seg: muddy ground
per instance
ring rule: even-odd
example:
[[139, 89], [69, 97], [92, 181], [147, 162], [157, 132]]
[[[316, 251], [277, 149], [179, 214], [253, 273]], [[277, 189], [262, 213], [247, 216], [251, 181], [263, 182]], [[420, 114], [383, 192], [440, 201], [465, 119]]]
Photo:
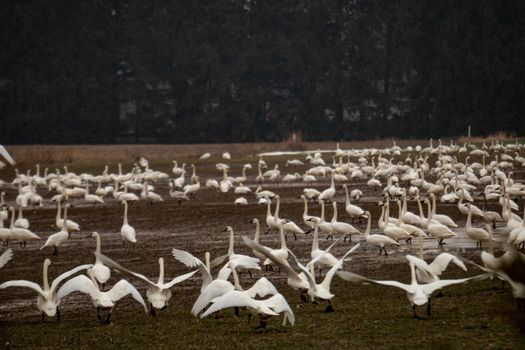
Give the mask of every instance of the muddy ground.
[[[287, 286], [285, 274], [264, 271], [254, 272], [254, 277], [267, 276], [286, 297], [295, 311], [296, 325], [283, 327], [280, 319], [270, 320], [267, 331], [255, 332], [256, 321], [248, 325], [245, 313], [236, 318], [231, 311], [224, 312], [219, 318], [199, 319], [192, 316], [189, 311], [200, 290], [201, 278], [199, 274], [172, 289], [173, 295], [168, 308], [154, 317], [145, 314], [141, 306], [128, 297], [117, 303], [112, 319], [113, 325], [102, 325], [97, 321], [95, 309], [87, 295], [75, 293], [63, 300], [60, 306], [62, 317], [60, 322], [48, 319], [43, 323], [36, 305], [36, 294], [29, 289], [15, 288], [0, 290], [0, 348], [183, 348], [320, 348], [326, 346], [337, 348], [410, 348], [414, 347], [447, 348], [525, 348], [525, 310], [518, 310], [509, 288], [498, 281], [478, 281], [445, 289], [443, 297], [433, 299], [433, 315], [422, 320], [414, 319], [404, 292], [388, 287], [352, 284], [335, 277], [333, 284], [335, 313], [323, 313], [324, 305], [307, 305], [300, 307], [298, 293]], [[89, 236], [95, 230], [102, 235], [102, 252], [130, 269], [154, 279], [158, 277], [158, 257], [165, 257], [168, 278], [191, 271], [171, 257], [171, 248], [185, 249], [201, 259], [208, 250], [214, 258], [227, 252], [228, 236], [223, 230], [228, 225], [233, 227], [236, 235], [236, 252], [250, 254], [242, 242], [241, 235], [253, 235], [255, 226], [248, 221], [255, 217], [264, 222], [267, 207], [258, 205], [253, 195], [246, 195], [248, 206], [234, 206], [234, 194], [223, 195], [214, 190], [201, 189], [194, 199], [180, 204], [169, 197], [167, 181], [155, 183], [156, 192], [163, 196], [165, 202], [150, 204], [142, 201], [129, 206], [129, 222], [136, 228], [138, 243], [123, 245], [120, 237], [123, 209], [115, 200], [109, 198], [104, 206], [89, 206], [75, 200], [68, 216], [81, 225], [81, 232], [72, 232], [70, 240], [60, 247], [58, 256], [52, 256], [53, 248], [39, 249], [47, 237], [58, 230], [54, 225], [56, 210], [52, 205], [26, 210], [25, 215], [31, 223], [31, 229], [42, 237], [42, 242], [28, 242], [26, 249], [11, 243], [15, 256], [0, 272], [0, 282], [15, 279], [24, 279], [41, 283], [44, 258], [51, 258], [50, 278], [79, 264], [94, 262], [95, 240]], [[388, 257], [378, 255], [377, 249], [360, 247], [344, 268], [372, 278], [409, 281], [409, 267], [404, 256], [410, 254], [417, 255], [417, 244], [407, 245], [403, 243], [399, 249], [390, 248]], [[459, 236], [439, 250], [434, 239], [425, 239], [425, 259], [429, 259], [444, 250], [479, 262], [479, 252], [461, 230], [466, 218], [458, 210], [455, 204], [440, 205], [437, 211], [453, 218], [461, 227], [455, 230]], [[265, 184], [282, 197], [280, 217], [291, 219], [306, 229], [302, 221], [303, 203], [299, 198], [303, 185]], [[372, 213], [372, 233], [376, 233], [380, 209], [377, 205], [378, 193], [367, 190], [363, 181], [349, 182], [349, 188], [360, 188], [366, 192], [360, 206]], [[309, 259], [312, 235], [299, 235], [297, 241], [288, 236], [288, 246], [304, 261]], [[220, 178], [211, 161], [197, 163], [202, 184], [208, 177]], [[480, 272], [470, 265], [467, 273], [453, 266], [444, 274], [448, 278], [471, 276]], [[344, 190], [338, 185], [339, 220], [350, 221], [344, 209]], [[333, 248], [337, 257], [364, 238], [359, 237], [351, 243], [341, 243]], [[271, 233], [261, 238], [263, 245], [278, 247], [278, 234]], [[240, 176], [240, 167], [247, 161], [255, 162], [253, 157], [228, 162], [233, 165], [233, 176]], [[145, 295], [146, 285], [140, 281], [125, 277]], [[249, 286], [256, 280], [243, 273], [241, 279], [243, 286]], [[499, 242], [506, 238], [500, 224], [494, 234]], [[320, 215], [320, 205], [311, 203], [310, 213]], [[248, 183], [254, 190], [256, 170], [252, 170]], [[113, 272], [109, 285], [115, 284], [123, 276]], [[323, 189], [330, 185], [327, 179], [311, 187]], [[15, 190], [8, 188], [8, 204], [14, 200]], [[159, 170], [169, 171], [170, 164], [158, 165]], [[410, 201], [409, 209], [417, 214], [417, 205]], [[497, 204], [489, 202], [489, 210], [500, 210]], [[363, 222], [354, 224], [363, 232], [367, 223]], [[98, 164], [90, 169], [98, 173], [102, 170]], [[322, 237], [321, 248], [331, 244]], [[46, 198], [51, 197], [44, 188], [40, 192]], [[282, 167], [282, 174], [295, 171]], [[501, 244], [496, 242], [493, 249], [500, 250]], [[475, 226], [482, 226], [483, 222], [475, 221]], [[423, 307], [418, 313], [425, 315]], [[74, 163], [69, 169], [75, 171]]]

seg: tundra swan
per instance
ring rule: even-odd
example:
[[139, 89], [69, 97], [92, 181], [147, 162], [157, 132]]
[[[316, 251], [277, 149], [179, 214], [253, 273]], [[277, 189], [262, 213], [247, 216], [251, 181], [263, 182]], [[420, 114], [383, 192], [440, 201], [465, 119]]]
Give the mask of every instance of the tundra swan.
[[13, 255], [12, 250], [10, 249], [8, 249], [1, 254], [3, 255], [0, 255], [0, 269], [8, 262], [12, 259]]
[[70, 238], [70, 233], [68, 230], [66, 222], [67, 222], [67, 211], [71, 204], [66, 204], [64, 207], [64, 216], [62, 228], [59, 232], [50, 235], [44, 244], [40, 249], [41, 250], [46, 247], [53, 246], [54, 250], [53, 255], [58, 255], [58, 247], [68, 239]]
[[[57, 202], [57, 212], [56, 219], [55, 223], [58, 228], [62, 229], [63, 227], [64, 222], [61, 217], [61, 201], [60, 198]], [[75, 222], [69, 219], [67, 220], [66, 221], [67, 229], [70, 231], [79, 231], [80, 229], [79, 225]]]
[[427, 304], [427, 315], [431, 316], [431, 296], [434, 291], [439, 290], [447, 286], [464, 283], [473, 279], [479, 279], [480, 276], [471, 277], [467, 278], [450, 280], [439, 280], [429, 283], [423, 284], [419, 284], [416, 277], [414, 261], [413, 263], [411, 256], [407, 255], [409, 261], [411, 272], [411, 283], [407, 284], [396, 281], [382, 280], [375, 280], [364, 277], [348, 271], [341, 271], [337, 274], [342, 278], [349, 281], [356, 282], [372, 283], [399, 288], [405, 291], [411, 306], [412, 306], [414, 318], [419, 318], [416, 312], [416, 306], [421, 306]]
[[100, 254], [98, 257], [104, 264], [119, 272], [135, 277], [145, 282], [148, 286], [146, 293], [149, 305], [150, 305], [150, 313], [155, 317], [155, 309], [164, 309], [168, 306], [168, 302], [172, 295], [170, 288], [177, 284], [182, 282], [193, 276], [198, 270], [193, 271], [174, 278], [170, 282], [164, 283], [164, 260], [162, 257], [158, 259], [159, 265], [159, 276], [157, 282], [155, 283], [145, 276], [139, 273], [134, 272], [122, 266], [105, 255]]
[[486, 225], [486, 230], [479, 228], [472, 227], [472, 223], [471, 219], [472, 215], [472, 208], [471, 204], [467, 204], [468, 209], [468, 213], [467, 218], [465, 229], [466, 234], [472, 239], [476, 241], [476, 249], [479, 245], [480, 250], [482, 247], [482, 242], [494, 241], [492, 234], [492, 230], [489, 224]]
[[343, 235], [344, 239], [343, 238], [344, 243], [348, 237], [351, 242], [351, 235], [359, 235], [360, 231], [353, 226], [347, 223], [336, 220], [338, 219], [337, 202], [332, 202], [333, 206], [333, 216], [331, 222], [330, 222], [333, 232], [337, 234]]
[[366, 230], [364, 234], [367, 245], [370, 244], [376, 246], [380, 248], [379, 254], [380, 256], [383, 250], [387, 256], [388, 255], [387, 251], [385, 247], [387, 245], [399, 245], [399, 243], [387, 236], [378, 234], [370, 234], [371, 226], [371, 215], [369, 211], [365, 212], [368, 217]]
[[16, 221], [15, 222], [15, 227], [19, 228], [28, 229], [30, 225], [29, 226], [29, 221], [25, 218], [23, 216], [23, 207], [21, 206], [19, 206], [18, 217]]
[[333, 174], [331, 177], [331, 186], [323, 191], [321, 193], [318, 198], [318, 200], [329, 200], [333, 201], [334, 195], [335, 197], [336, 192]]
[[126, 241], [128, 241], [132, 243], [136, 243], [137, 242], [136, 238], [136, 234], [135, 230], [132, 226], [128, 224], [128, 205], [127, 201], [121, 201], [124, 205], [124, 215], [123, 224], [121, 228], [121, 235], [123, 243], [124, 245]]
[[343, 187], [345, 190], [345, 199], [346, 197], [345, 205], [345, 209], [352, 219], [357, 218], [361, 218], [364, 214], [365, 213], [363, 209], [358, 206], [351, 204], [348, 192], [348, 189], [346, 184], [344, 184]]
[[[110, 318], [116, 302], [130, 293], [134, 299], [144, 307], [145, 312], [148, 312], [144, 301], [142, 297], [135, 287], [125, 280], [123, 278], [118, 282], [107, 292], [100, 291], [96, 280], [91, 269], [87, 269], [87, 273], [89, 278], [84, 275], [77, 276], [69, 280], [62, 286], [57, 294], [57, 298], [61, 299], [74, 292], [78, 291], [89, 295], [92, 299], [93, 303], [97, 310], [97, 318], [103, 323], [110, 324]], [[103, 321], [100, 315], [100, 309], [109, 309], [106, 320]]]
[[101, 254], [101, 240], [100, 236], [98, 232], [93, 232], [91, 236], [96, 239], [96, 246], [95, 255], [96, 259], [95, 263], [92, 268], [92, 271], [95, 278], [102, 286], [103, 291], [105, 287], [105, 284], [109, 279], [111, 275], [111, 272], [109, 268], [103, 264], [103, 262], [98, 258]]
[[45, 322], [45, 316], [52, 317], [56, 315], [58, 320], [60, 320], [60, 313], [58, 309], [60, 302], [61, 296], [58, 296], [55, 292], [60, 283], [67, 278], [82, 270], [89, 269], [92, 265], [88, 264], [78, 266], [68, 271], [63, 273], [55, 278], [50, 287], [48, 280], [48, 268], [51, 263], [50, 259], [45, 259], [43, 267], [43, 283], [42, 287], [36, 283], [24, 280], [14, 280], [2, 283], [0, 289], [3, 289], [9, 287], [23, 287], [32, 289], [38, 293], [37, 306], [42, 314], [42, 321]]
[[15, 210], [12, 206], [10, 209], [11, 213], [11, 217], [10, 232], [9, 240], [19, 240], [21, 245], [25, 247], [26, 243], [26, 241], [31, 240], [40, 240], [40, 237], [38, 236], [34, 233], [27, 229], [22, 228], [18, 228], [14, 226], [14, 222], [15, 222], [14, 218], [15, 214], [14, 213]]

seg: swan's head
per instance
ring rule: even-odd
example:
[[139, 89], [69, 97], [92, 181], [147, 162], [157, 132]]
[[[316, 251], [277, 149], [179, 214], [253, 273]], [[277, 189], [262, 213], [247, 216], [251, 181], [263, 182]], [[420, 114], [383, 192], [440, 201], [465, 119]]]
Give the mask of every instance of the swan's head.
[[49, 267], [47, 266], [51, 265], [51, 260], [49, 259], [45, 259], [44, 264], [45, 267]]
[[224, 232], [233, 232], [233, 230], [231, 226], [227, 226], [223, 231]]
[[39, 296], [38, 299], [38, 306], [39, 310], [46, 314], [49, 317], [53, 317], [56, 315], [57, 311], [57, 307], [59, 303], [59, 299], [58, 301], [54, 296], [53, 300], [47, 300]]
[[259, 223], [259, 220], [257, 218], [253, 218], [250, 222], [251, 223]]
[[92, 239], [93, 238], [99, 237], [99, 236], [98, 232], [93, 232], [91, 235]]
[[347, 188], [347, 184], [343, 184], [343, 188], [347, 189], [345, 188]]
[[368, 218], [370, 217], [370, 212], [369, 211], [365, 211], [363, 217]]
[[315, 217], [311, 217], [306, 220], [306, 221], [315, 222], [313, 223], [319, 224], [320, 220], [320, 219]]
[[160, 266], [161, 264], [163, 267], [164, 263], [164, 258], [160, 257], [158, 261]]

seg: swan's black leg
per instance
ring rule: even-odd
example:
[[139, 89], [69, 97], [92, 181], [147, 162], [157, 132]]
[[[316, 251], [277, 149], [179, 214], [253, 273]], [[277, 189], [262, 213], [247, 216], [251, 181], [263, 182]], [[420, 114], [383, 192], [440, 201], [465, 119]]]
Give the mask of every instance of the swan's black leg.
[[45, 323], [45, 314], [46, 313], [42, 312], [42, 323]]
[[419, 319], [421, 318], [417, 315], [416, 310], [416, 305], [412, 305], [413, 313], [413, 318], [415, 319]]
[[58, 255], [58, 250], [56, 246], [54, 246], [54, 250], [53, 254], [54, 256]]
[[335, 312], [335, 311], [330, 301], [328, 301], [328, 304], [325, 309], [325, 313], [328, 313]]
[[431, 316], [431, 298], [429, 298], [427, 306], [427, 315], [430, 316]]
[[234, 307], [234, 313], [236, 317], [239, 317], [240, 315], [240, 311], [239, 307]]
[[57, 315], [57, 321], [60, 322], [61, 318], [60, 313], [60, 311], [57, 306], [56, 317]]
[[153, 306], [154, 305], [150, 304], [150, 315], [153, 317], [157, 316], [156, 315], [156, 311]]

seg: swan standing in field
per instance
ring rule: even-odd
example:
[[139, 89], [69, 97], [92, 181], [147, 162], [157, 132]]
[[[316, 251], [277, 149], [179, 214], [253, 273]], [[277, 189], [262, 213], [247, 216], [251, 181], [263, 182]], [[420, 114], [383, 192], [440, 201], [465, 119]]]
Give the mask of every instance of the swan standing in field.
[[[69, 280], [61, 287], [57, 294], [58, 299], [61, 299], [74, 292], [78, 291], [89, 295], [92, 299], [93, 303], [97, 310], [97, 318], [103, 323], [110, 324], [110, 317], [115, 306], [115, 302], [128, 295], [131, 294], [133, 298], [144, 307], [145, 312], [148, 312], [144, 301], [142, 297], [135, 287], [125, 280], [123, 278], [112, 287], [109, 291], [105, 292], [100, 291], [96, 280], [91, 269], [87, 269], [87, 273], [89, 278], [84, 275], [80, 275]], [[100, 309], [105, 309], [109, 310], [106, 320], [102, 321], [100, 314]]]
[[60, 231], [49, 236], [44, 245], [39, 249], [41, 250], [49, 246], [53, 246], [54, 250], [53, 255], [58, 255], [58, 247], [63, 243], [70, 238], [70, 233], [68, 230], [66, 222], [67, 222], [67, 211], [71, 204], [66, 204], [64, 207], [64, 216], [63, 223], [61, 231]]
[[128, 205], [127, 201], [121, 201], [124, 205], [124, 215], [123, 224], [121, 228], [121, 235], [123, 243], [124, 245], [126, 241], [128, 241], [132, 243], [136, 243], [137, 242], [136, 238], [136, 234], [135, 230], [132, 226], [128, 224]]
[[234, 249], [234, 234], [233, 230], [231, 226], [227, 226], [224, 231], [229, 233], [229, 247], [227, 255], [229, 261], [234, 263], [236, 266], [246, 268], [249, 272], [251, 278], [251, 269], [255, 269], [260, 270], [260, 266], [258, 264], [260, 259], [240, 254], [235, 254]]
[[416, 312], [416, 306], [421, 306], [427, 304], [427, 315], [431, 316], [431, 296], [433, 292], [441, 289], [447, 286], [464, 283], [473, 279], [478, 279], [481, 277], [477, 276], [468, 278], [449, 280], [439, 280], [429, 283], [423, 284], [419, 284], [416, 277], [415, 267], [414, 263], [409, 255], [407, 255], [411, 271], [411, 284], [405, 284], [397, 281], [379, 280], [375, 280], [364, 277], [348, 271], [341, 271], [337, 274], [342, 278], [349, 281], [356, 282], [372, 283], [394, 287], [404, 290], [411, 305], [412, 306], [414, 318], [419, 318]]
[[25, 218], [23, 216], [23, 207], [21, 206], [19, 206], [18, 217], [16, 221], [15, 222], [15, 227], [19, 228], [28, 229], [30, 225], [29, 226], [29, 221]]
[[310, 233], [315, 227], [315, 225], [314, 221], [310, 220], [313, 218], [320, 220], [320, 218], [314, 216], [308, 215], [308, 203], [305, 195], [304, 194], [299, 197], [304, 200], [304, 205], [303, 220], [306, 225], [310, 227], [310, 229], [304, 233], [306, 234]]
[[430, 196], [432, 200], [432, 220], [434, 220], [446, 226], [451, 227], [458, 227], [458, 226], [449, 216], [442, 214], [436, 214], [436, 206], [437, 208], [436, 201], [436, 197], [434, 193], [430, 193]]
[[333, 174], [331, 177], [331, 186], [323, 191], [321, 193], [318, 198], [318, 200], [329, 200], [333, 201], [334, 195], [335, 197], [336, 192]]
[[101, 254], [101, 240], [100, 236], [97, 232], [93, 232], [91, 236], [96, 239], [96, 246], [95, 255], [96, 259], [95, 263], [92, 268], [92, 271], [95, 278], [102, 286], [102, 290], [106, 289], [105, 288], [105, 284], [109, 279], [111, 275], [111, 272], [109, 268], [103, 264], [99, 257]]
[[390, 245], [399, 245], [399, 243], [387, 236], [378, 234], [370, 234], [371, 226], [371, 215], [368, 211], [364, 213], [368, 216], [367, 226], [364, 234], [367, 245], [369, 244], [376, 246], [380, 248], [379, 254], [380, 256], [383, 250], [385, 254], [385, 256], [388, 255], [387, 251], [385, 246]]
[[27, 229], [15, 227], [14, 223], [15, 221], [14, 216], [15, 218], [15, 210], [12, 206], [10, 209], [11, 213], [11, 217], [10, 232], [9, 240], [18, 240], [20, 241], [20, 245], [25, 247], [26, 245], [26, 241], [31, 240], [40, 240], [40, 237], [38, 236], [34, 233]]
[[291, 220], [287, 219], [281, 219], [279, 216], [280, 201], [280, 197], [281, 196], [277, 195], [275, 196], [276, 200], [276, 207], [274, 215], [274, 221], [278, 230], [280, 230], [282, 226], [284, 233], [284, 234], [291, 233], [293, 234], [295, 240], [297, 240], [297, 234], [304, 234], [304, 231], [295, 224], [296, 223]]
[[428, 212], [428, 218], [425, 220], [421, 220], [423, 227], [427, 229], [430, 235], [434, 237], [438, 240], [438, 245], [441, 246], [444, 244], [443, 240], [446, 239], [456, 237], [456, 233], [452, 231], [446, 226], [437, 221], [433, 221], [433, 212], [431, 209], [430, 202], [427, 197], [424, 202], [427, 204]]
[[155, 309], [163, 310], [168, 306], [168, 302], [172, 295], [171, 288], [175, 285], [184, 281], [193, 276], [198, 270], [173, 278], [170, 282], [164, 283], [164, 259], [159, 257], [159, 276], [156, 284], [144, 275], [131, 271], [104, 255], [99, 255], [98, 258], [106, 265], [117, 271], [137, 278], [148, 284], [148, 288], [146, 292], [147, 297], [150, 308], [150, 314], [153, 316], [157, 315]]
[[102, 198], [95, 194], [89, 194], [89, 183], [86, 183], [84, 196], [84, 200], [88, 203], [93, 204], [93, 206], [98, 203], [99, 204], [104, 204], [104, 200]]
[[491, 227], [487, 223], [486, 230], [479, 228], [472, 227], [471, 219], [472, 215], [472, 206], [469, 204], [467, 204], [468, 210], [468, 214], [465, 229], [466, 234], [472, 239], [476, 241], [476, 249], [479, 246], [480, 249], [482, 249], [482, 242], [495, 241], [492, 235], [492, 231]]
[[[61, 202], [60, 198], [57, 202], [57, 212], [56, 219], [55, 223], [58, 228], [62, 229], [64, 224], [64, 220], [62, 220], [61, 215]], [[79, 225], [75, 222], [69, 219], [65, 221], [68, 231], [79, 231], [80, 229]]]
[[319, 230], [318, 225], [319, 219], [311, 218], [310, 220], [314, 225], [314, 231], [312, 243], [311, 254], [311, 259], [316, 259], [316, 263], [320, 269], [319, 274], [321, 274], [321, 269], [324, 267], [330, 268], [337, 263], [338, 259], [329, 252], [319, 248], [318, 232]]
[[351, 204], [348, 192], [348, 189], [346, 184], [344, 184], [343, 187], [345, 190], [345, 199], [346, 197], [345, 205], [345, 209], [352, 219], [352, 220], [355, 218], [359, 218], [360, 221], [360, 219], [364, 214], [365, 213], [363, 209], [358, 206]]
[[55, 291], [60, 283], [67, 278], [82, 270], [89, 269], [92, 265], [88, 264], [78, 266], [68, 271], [63, 273], [54, 279], [50, 287], [49, 285], [48, 278], [48, 268], [51, 263], [50, 259], [45, 259], [43, 267], [43, 283], [42, 287], [33, 282], [24, 280], [14, 280], [2, 283], [0, 289], [11, 287], [23, 287], [32, 289], [38, 293], [37, 306], [42, 314], [42, 322], [46, 321], [44, 316], [53, 317], [56, 315], [58, 320], [60, 320], [60, 314], [58, 307], [60, 303], [61, 297], [57, 295], [62, 288], [56, 294]]
[[333, 206], [333, 215], [332, 219], [330, 223], [334, 233], [339, 234], [343, 236], [343, 241], [346, 242], [347, 237], [351, 243], [351, 235], [359, 235], [360, 231], [353, 226], [347, 223], [338, 221], [337, 213], [338, 215], [337, 206], [337, 202], [332, 202]]

